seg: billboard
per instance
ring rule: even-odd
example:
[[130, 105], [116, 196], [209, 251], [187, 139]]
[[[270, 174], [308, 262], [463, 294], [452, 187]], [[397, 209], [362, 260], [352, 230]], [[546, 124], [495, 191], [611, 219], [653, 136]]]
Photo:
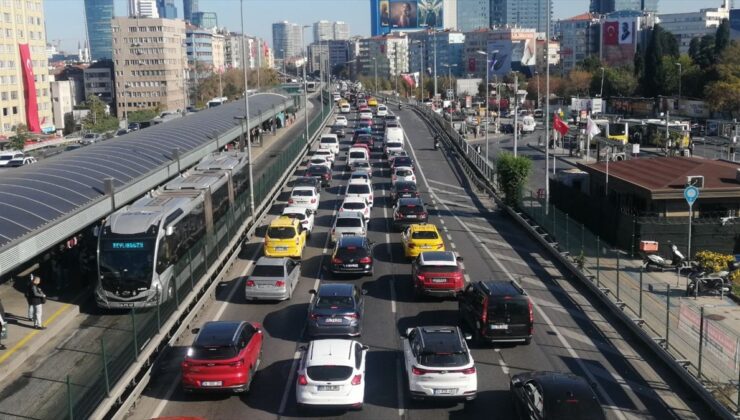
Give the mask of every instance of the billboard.
[[602, 34], [601, 38], [602, 50], [602, 58], [605, 63], [611, 66], [623, 66], [633, 63], [637, 44], [637, 31], [639, 27], [639, 17], [620, 17], [613, 20], [604, 22], [602, 26]]
[[512, 66], [512, 57], [514, 44], [510, 41], [507, 40], [489, 41], [487, 50], [488, 54], [488, 65], [489, 77], [493, 75], [498, 76], [503, 76], [511, 72]]
[[371, 31], [373, 36], [384, 34], [394, 30], [415, 30], [429, 28], [443, 29], [444, 25], [444, 0], [371, 0], [371, 14], [372, 26]]

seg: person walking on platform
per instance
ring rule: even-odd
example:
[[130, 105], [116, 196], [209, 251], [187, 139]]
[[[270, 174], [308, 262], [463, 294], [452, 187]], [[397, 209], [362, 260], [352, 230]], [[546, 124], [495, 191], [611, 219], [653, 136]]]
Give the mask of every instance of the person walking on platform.
[[46, 296], [43, 292], [40, 286], [41, 278], [35, 275], [26, 293], [26, 297], [29, 305], [28, 314], [28, 318], [34, 322], [34, 328], [42, 330], [46, 328], [42, 324], [42, 306], [46, 301]]
[[6, 346], [2, 342], [3, 339], [7, 339], [7, 323], [4, 308], [0, 300], [0, 350], [5, 350]]

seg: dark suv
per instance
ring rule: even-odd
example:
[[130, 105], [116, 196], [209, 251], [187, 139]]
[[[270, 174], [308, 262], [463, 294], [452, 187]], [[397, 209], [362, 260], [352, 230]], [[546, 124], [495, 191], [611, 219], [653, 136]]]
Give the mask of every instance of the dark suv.
[[359, 236], [344, 236], [338, 240], [331, 258], [329, 270], [334, 274], [360, 274], [369, 276], [373, 276], [373, 266], [372, 247], [370, 242], [367, 237]]
[[418, 189], [416, 183], [409, 181], [399, 181], [392, 185], [390, 192], [391, 199], [394, 204], [398, 199], [403, 198], [414, 198], [419, 197]]
[[486, 342], [522, 342], [527, 345], [531, 342], [533, 331], [533, 306], [526, 292], [516, 283], [512, 281], [477, 281], [470, 284], [458, 295], [459, 305], [459, 316], [465, 330], [472, 332], [474, 337], [479, 343]]
[[417, 198], [400, 198], [396, 203], [393, 213], [393, 222], [395, 228], [401, 230], [406, 226], [411, 224], [424, 223], [428, 221], [428, 213], [424, 206], [424, 204], [420, 198], [416, 197]]

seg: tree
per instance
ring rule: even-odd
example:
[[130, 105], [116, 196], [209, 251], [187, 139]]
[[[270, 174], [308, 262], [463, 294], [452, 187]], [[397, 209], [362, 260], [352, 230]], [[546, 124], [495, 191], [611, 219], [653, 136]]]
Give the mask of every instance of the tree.
[[497, 180], [498, 188], [504, 193], [504, 201], [508, 206], [516, 207], [520, 201], [523, 193], [523, 189], [531, 172], [532, 162], [528, 157], [520, 156], [516, 157], [512, 154], [504, 152], [500, 154], [496, 162]]
[[72, 112], [69, 112], [64, 114], [64, 127], [63, 134], [66, 135], [73, 133], [76, 129], [76, 125], [77, 125]]
[[697, 62], [699, 57], [700, 49], [701, 38], [697, 37], [693, 37], [690, 42], [688, 54], [694, 62]]
[[150, 121], [161, 113], [161, 107], [159, 106], [154, 108], [142, 109], [128, 112], [127, 116], [129, 122], [145, 122]]
[[568, 76], [568, 83], [571, 90], [571, 94], [580, 95], [588, 95], [592, 77], [591, 73], [581, 70], [572, 70]]
[[85, 102], [85, 107], [90, 111], [83, 120], [83, 124], [84, 128], [91, 132], [100, 133], [117, 129], [119, 123], [117, 118], [112, 116], [107, 113], [107, 104], [101, 101], [99, 97], [91, 94], [87, 98]]
[[582, 60], [577, 66], [582, 70], [592, 73], [599, 71], [603, 64], [599, 58], [595, 55], [591, 55]]
[[638, 43], [633, 61], [633, 75], [639, 79], [642, 75], [644, 70], [645, 60], [644, 54], [642, 50], [642, 45]]
[[11, 150], [16, 150], [23, 151], [25, 147], [26, 142], [30, 137], [27, 126], [21, 123], [16, 126], [16, 134], [9, 138], [9, 146]]
[[728, 19], [723, 19], [720, 24], [716, 32], [715, 37], [715, 47], [714, 51], [715, 57], [720, 57], [723, 53], [725, 49], [729, 46], [731, 38], [730, 35], [730, 27]]
[[736, 42], [732, 42], [723, 52], [716, 67], [718, 76], [718, 80], [709, 83], [706, 89], [706, 96], [709, 102], [711, 109], [715, 111], [725, 111], [732, 117], [737, 117], [740, 113], [740, 43]]
[[[603, 97], [624, 96], [629, 96], [633, 95], [637, 86], [637, 80], [631, 68], [627, 67], [613, 68], [615, 67], [605, 67], [603, 83]], [[601, 70], [593, 74], [591, 81], [591, 92], [601, 92]]]
[[695, 60], [699, 66], [703, 69], [708, 68], [714, 64], [715, 58], [715, 50], [714, 46], [716, 45], [715, 37], [712, 35], [705, 35], [700, 39], [699, 44], [697, 55]]

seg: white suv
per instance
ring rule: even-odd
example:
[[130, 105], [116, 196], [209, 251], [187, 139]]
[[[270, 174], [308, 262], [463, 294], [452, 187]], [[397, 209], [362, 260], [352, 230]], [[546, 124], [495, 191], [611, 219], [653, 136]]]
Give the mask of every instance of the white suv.
[[376, 111], [376, 115], [379, 117], [385, 117], [387, 114], [388, 116], [388, 109], [385, 105], [379, 104]]
[[354, 340], [338, 339], [313, 340], [306, 346], [301, 347], [302, 355], [298, 369], [296, 384], [296, 400], [299, 405], [339, 407], [349, 407], [355, 409], [361, 409], [364, 401], [365, 379], [365, 364], [368, 347]]
[[339, 142], [337, 134], [323, 134], [320, 139], [319, 144], [319, 148], [325, 148], [330, 149], [336, 156], [339, 152]]
[[346, 117], [342, 115], [338, 115], [335, 120], [334, 126], [340, 126], [347, 127], [348, 123], [348, 121]]
[[367, 233], [367, 229], [366, 220], [360, 212], [352, 211], [346, 211], [338, 213], [331, 230], [331, 239], [332, 243], [336, 243], [342, 236], [357, 236], [364, 237]]
[[364, 197], [356, 196], [347, 196], [343, 201], [341, 205], [338, 210], [339, 214], [341, 214], [344, 212], [356, 212], [360, 213], [366, 222], [370, 220], [370, 207]]
[[453, 399], [469, 401], [475, 399], [477, 392], [477, 375], [474, 361], [463, 336], [459, 328], [452, 326], [422, 326], [408, 329], [403, 338], [404, 365], [408, 380], [410, 395], [412, 399]]
[[363, 179], [354, 178], [350, 180], [347, 186], [345, 193], [345, 198], [354, 197], [352, 196], [364, 198], [368, 204], [372, 209], [374, 196], [373, 191], [372, 184]]
[[293, 206], [288, 206], [283, 209], [282, 215], [291, 217], [299, 220], [303, 227], [307, 231], [307, 235], [310, 236], [314, 226], [315, 217], [313, 212], [307, 208], [303, 207]]

